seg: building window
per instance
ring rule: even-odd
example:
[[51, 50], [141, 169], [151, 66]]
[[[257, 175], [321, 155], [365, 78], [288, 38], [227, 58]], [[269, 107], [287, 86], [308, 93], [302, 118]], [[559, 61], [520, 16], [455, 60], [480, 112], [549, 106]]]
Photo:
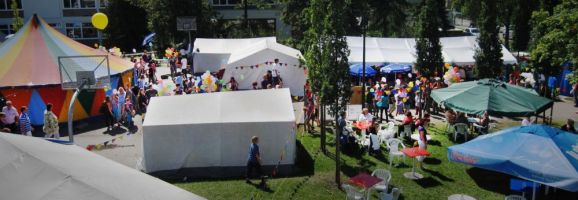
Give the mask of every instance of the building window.
[[66, 27], [65, 30], [68, 37], [75, 39], [93, 39], [98, 38], [98, 33], [96, 29], [90, 24], [92, 23], [66, 23]]
[[[12, 10], [11, 9], [12, 0], [0, 0], [0, 11]], [[22, 5], [21, 0], [16, 0], [16, 1], [18, 5], [18, 9], [22, 9]]]
[[1, 32], [5, 35], [14, 34], [16, 32], [12, 25], [7, 25], [3, 24], [1, 25], [0, 26], [0, 32]]
[[221, 6], [236, 5], [236, 4], [241, 2], [241, 0], [212, 0], [212, 4], [216, 6]]
[[72, 9], [81, 8], [96, 8], [96, 0], [63, 0], [64, 8]]

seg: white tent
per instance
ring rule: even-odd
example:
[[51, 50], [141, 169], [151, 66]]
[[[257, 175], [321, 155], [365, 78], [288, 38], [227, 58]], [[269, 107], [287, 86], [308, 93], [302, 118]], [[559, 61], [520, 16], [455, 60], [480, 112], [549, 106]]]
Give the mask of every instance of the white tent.
[[[279, 74], [283, 80], [283, 86], [290, 89], [291, 94], [298, 96], [303, 96], [304, 94], [303, 88], [306, 82], [305, 69], [300, 67], [300, 63], [299, 59], [303, 57], [299, 51], [295, 49], [270, 41], [261, 41], [241, 51], [231, 54], [223, 78], [226, 83], [232, 76], [239, 84], [239, 89], [252, 89], [252, 82], [257, 82], [259, 85], [263, 75], [270, 69], [270, 65], [259, 63], [273, 62], [276, 57], [281, 64], [278, 68]], [[258, 63], [260, 67], [248, 67], [257, 65]], [[242, 70], [239, 66], [245, 66]]]
[[263, 37], [261, 38], [231, 39], [219, 39], [197, 38], [194, 43], [194, 50], [199, 49], [199, 53], [195, 53], [193, 63], [195, 72], [202, 72], [209, 71], [214, 72], [226, 67], [230, 56], [234, 53], [244, 49], [252, 45], [262, 41], [267, 41], [276, 42], [276, 37]]
[[[415, 48], [416, 41], [415, 38], [384, 38], [366, 37], [366, 63], [373, 65], [378, 65], [386, 63], [414, 64], [417, 56]], [[459, 65], [475, 65], [474, 55], [478, 45], [475, 36], [465, 36], [463, 37], [448, 37], [440, 38], [440, 42], [442, 46], [442, 54], [446, 63], [451, 63]], [[347, 36], [347, 41], [350, 49], [349, 62], [353, 64], [362, 63], [363, 53], [363, 41], [362, 37]], [[502, 51], [504, 64], [513, 64], [517, 62], [514, 56], [502, 45]]]
[[155, 97], [151, 99], [143, 126], [143, 164], [146, 172], [159, 172], [194, 169], [202, 169], [206, 176], [220, 176], [206, 173], [214, 169], [243, 169], [246, 164], [251, 136], [257, 136], [261, 139], [259, 144], [262, 155], [263, 165], [276, 165], [282, 153], [284, 153], [284, 158], [280, 164], [286, 166], [290, 166], [294, 164], [296, 138], [294, 130], [295, 119], [289, 89], [270, 89], [233, 92], [224, 92], [181, 96]]
[[0, 199], [19, 200], [43, 200], [47, 199], [70, 200], [82, 199], [87, 200], [120, 200], [137, 199], [157, 200], [171, 199], [180, 200], [205, 199], [141, 172], [110, 160], [74, 145], [65, 145], [53, 143], [43, 139], [23, 136], [0, 132]]

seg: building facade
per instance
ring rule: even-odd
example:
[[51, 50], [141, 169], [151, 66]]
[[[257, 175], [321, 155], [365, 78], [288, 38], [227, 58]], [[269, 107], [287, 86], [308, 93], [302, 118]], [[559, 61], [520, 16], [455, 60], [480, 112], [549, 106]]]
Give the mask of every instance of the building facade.
[[[281, 20], [281, 10], [282, 6], [279, 2], [279, 0], [270, 0], [270, 4], [263, 9], [259, 9], [254, 6], [249, 6], [248, 13], [248, 19], [253, 22], [256, 22], [260, 24], [266, 24], [274, 28], [274, 35], [280, 38], [286, 38], [290, 36], [290, 27]], [[244, 11], [241, 6], [242, 0], [208, 0], [210, 5], [217, 11], [224, 20], [238, 20], [243, 19]], [[268, 36], [274, 36], [272, 35], [265, 35]]]
[[[85, 44], [89, 44], [97, 42], [103, 36], [91, 25], [91, 15], [106, 7], [107, 0], [17, 0], [20, 10], [20, 16], [26, 21], [35, 14], [41, 17], [48, 23], [55, 28], [70, 37]], [[12, 15], [11, 4], [12, 0], [0, 0], [0, 32], [5, 35], [13, 34], [15, 32], [12, 26]]]
[[[93, 44], [103, 37], [103, 34], [96, 30], [91, 23], [91, 16], [95, 13], [106, 8], [108, 0], [16, 0], [20, 11], [20, 16], [26, 21], [35, 14], [39, 15], [55, 28], [70, 37], [78, 41], [88, 45]], [[288, 26], [282, 22], [280, 5], [277, 0], [271, 0], [270, 6], [266, 9], [258, 9], [253, 6], [249, 7], [248, 17], [252, 21], [257, 21], [262, 24], [266, 24], [274, 28], [274, 35], [281, 38], [289, 36], [290, 30]], [[225, 20], [239, 20], [243, 18], [244, 11], [237, 6], [243, 0], [207, 0], [220, 15]], [[0, 37], [15, 33], [14, 29], [11, 24], [13, 19], [11, 7], [12, 0], [0, 0]]]

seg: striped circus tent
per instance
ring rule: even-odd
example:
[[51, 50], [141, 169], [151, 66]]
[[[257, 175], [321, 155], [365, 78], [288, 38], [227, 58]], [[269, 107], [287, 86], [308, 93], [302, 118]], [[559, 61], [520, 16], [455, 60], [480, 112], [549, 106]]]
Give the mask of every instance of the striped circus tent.
[[[60, 123], [67, 120], [68, 105], [74, 91], [70, 90], [63, 90], [60, 83], [58, 56], [81, 56], [104, 55], [108, 53], [87, 46], [73, 40], [47, 24], [41, 17], [34, 15], [14, 36], [0, 45], [0, 95], [13, 102], [16, 107], [27, 106], [29, 107], [32, 124], [37, 125], [43, 124], [43, 114], [46, 102], [54, 104], [53, 112], [58, 115]], [[108, 92], [103, 89], [83, 91], [74, 105], [74, 119], [79, 120], [92, 116], [99, 115], [98, 109]], [[132, 63], [119, 57], [108, 55], [111, 78], [111, 89], [120, 86], [131, 86], [132, 68]], [[85, 63], [73, 66], [78, 70], [90, 70], [97, 65]], [[96, 76], [104, 76], [97, 71]]]

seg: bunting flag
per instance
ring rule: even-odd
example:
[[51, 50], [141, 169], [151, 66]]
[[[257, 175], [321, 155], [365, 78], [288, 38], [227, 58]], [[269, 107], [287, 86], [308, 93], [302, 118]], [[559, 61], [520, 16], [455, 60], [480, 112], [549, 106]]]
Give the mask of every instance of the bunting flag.
[[103, 148], [107, 147], [107, 145], [112, 144], [116, 141], [119, 141], [123, 139], [123, 136], [119, 136], [119, 137], [114, 138], [101, 143], [92, 145], [89, 145], [85, 148], [89, 151], [97, 150], [101, 150]]
[[[260, 63], [252, 65], [247, 65], [237, 66], [234, 68], [235, 70], [252, 69], [257, 69], [263, 65], [271, 65], [275, 62], [269, 61], [265, 61], [264, 63]], [[283, 67], [294, 67], [303, 68], [304, 70], [308, 69], [304, 66], [300, 64], [297, 64], [281, 63], [282, 62], [278, 63], [278, 66]]]

